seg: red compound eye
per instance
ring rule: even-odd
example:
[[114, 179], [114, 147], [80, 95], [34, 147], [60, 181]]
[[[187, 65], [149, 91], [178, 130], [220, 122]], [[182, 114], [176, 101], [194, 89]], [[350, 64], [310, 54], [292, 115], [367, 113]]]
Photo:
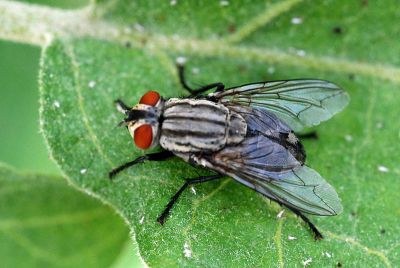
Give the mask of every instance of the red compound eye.
[[139, 102], [140, 104], [144, 104], [152, 106], [155, 106], [159, 100], [160, 98], [160, 94], [155, 91], [148, 91], [148, 92], [144, 94], [141, 98]]
[[134, 134], [134, 141], [137, 147], [141, 149], [147, 149], [151, 146], [153, 138], [152, 128], [151, 125], [148, 124], [144, 124], [139, 127], [135, 129]]

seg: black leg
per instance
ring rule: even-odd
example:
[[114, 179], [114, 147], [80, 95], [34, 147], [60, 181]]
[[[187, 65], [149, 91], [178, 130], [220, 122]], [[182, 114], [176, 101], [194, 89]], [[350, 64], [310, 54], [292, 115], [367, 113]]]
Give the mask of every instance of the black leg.
[[306, 222], [312, 231], [313, 231], [315, 240], [319, 240], [323, 239], [323, 235], [321, 233], [311, 221], [298, 210], [284, 205], [286, 207], [301, 218], [304, 222]]
[[132, 108], [130, 107], [123, 102], [122, 100], [118, 99], [113, 102], [116, 104], [117, 108], [117, 110], [125, 114], [129, 113], [127, 112]]
[[219, 174], [215, 174], [217, 175], [206, 176], [202, 176], [197, 178], [187, 179], [186, 181], [180, 189], [175, 194], [170, 200], [166, 207], [162, 213], [157, 219], [158, 222], [162, 225], [163, 225], [170, 212], [171, 209], [182, 193], [189, 185], [205, 182], [222, 178], [225, 175]]
[[301, 139], [318, 139], [318, 135], [316, 131], [312, 131], [307, 133], [301, 134], [296, 134], [297, 137]]
[[163, 152], [152, 153], [139, 157], [132, 161], [126, 163], [114, 169], [110, 172], [109, 173], [109, 178], [111, 179], [116, 175], [123, 170], [128, 168], [134, 165], [145, 162], [146, 161], [163, 161], [175, 155], [172, 152], [168, 151], [161, 151]]
[[210, 89], [215, 88], [216, 88], [216, 92], [222, 91], [224, 90], [224, 86], [222, 83], [218, 82], [219, 83], [214, 83], [207, 85], [201, 87], [197, 89], [192, 89], [187, 83], [185, 78], [184, 65], [180, 64], [177, 65], [178, 69], [178, 72], [180, 81], [183, 87], [191, 93], [191, 97], [197, 96], [198, 95]]

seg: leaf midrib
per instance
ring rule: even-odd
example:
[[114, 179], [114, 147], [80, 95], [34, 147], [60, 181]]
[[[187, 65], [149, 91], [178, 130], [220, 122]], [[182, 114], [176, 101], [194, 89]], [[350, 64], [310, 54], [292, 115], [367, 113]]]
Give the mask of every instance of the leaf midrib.
[[[244, 60], [256, 62], [282, 64], [282, 65], [309, 68], [340, 73], [349, 73], [369, 76], [400, 84], [400, 67], [378, 63], [360, 62], [344, 59], [336, 59], [331, 57], [308, 54], [303, 56], [273, 48], [249, 46], [244, 46], [236, 43], [242, 40], [260, 27], [264, 26], [279, 15], [264, 11], [260, 13], [268, 18], [263, 20], [258, 16], [241, 27], [237, 31], [241, 35], [229, 35], [219, 40], [211, 39], [205, 40], [189, 38], [166, 36], [158, 33], [138, 32], [133, 29], [116, 25], [93, 16], [94, 5], [84, 9], [74, 11], [70, 11], [11, 1], [0, 1], [0, 10], [1, 16], [0, 21], [0, 38], [44, 46], [49, 44], [56, 38], [66, 39], [87, 37], [122, 44], [129, 42], [133, 47], [151, 50], [162, 50], [166, 52], [175, 52], [187, 54], [194, 54], [203, 56], [239, 58]], [[289, 3], [287, 9], [277, 8], [275, 12], [286, 12], [299, 1], [287, 0], [284, 2]]]

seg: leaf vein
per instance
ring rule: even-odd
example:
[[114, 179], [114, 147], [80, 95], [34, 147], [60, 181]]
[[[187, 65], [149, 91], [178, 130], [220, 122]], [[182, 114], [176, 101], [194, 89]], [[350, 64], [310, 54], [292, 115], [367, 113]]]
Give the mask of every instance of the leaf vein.
[[282, 218], [283, 219], [278, 219], [279, 221], [276, 230], [274, 238], [277, 249], [279, 267], [282, 268], [284, 267], [283, 250], [282, 243], [282, 228], [284, 219]]
[[47, 226], [53, 226], [65, 224], [74, 224], [89, 221], [107, 214], [104, 208], [99, 208], [88, 211], [80, 211], [72, 213], [61, 214], [55, 215], [48, 215], [37, 217], [18, 219], [4, 219], [0, 221], [0, 230], [8, 229], [21, 228], [35, 228]]
[[247, 37], [261, 27], [265, 26], [267, 24], [277, 17], [284, 13], [289, 11], [295, 6], [304, 0], [287, 0], [285, 1], [279, 2], [268, 8], [263, 12], [248, 22], [233, 34], [226, 37], [224, 41], [231, 43], [235, 43], [239, 42]]
[[390, 268], [392, 267], [392, 265], [388, 258], [385, 254], [384, 252], [374, 249], [372, 249], [362, 244], [353, 238], [339, 235], [326, 230], [324, 232], [331, 238], [337, 240], [346, 242], [361, 249], [368, 255], [373, 255], [379, 257], [386, 266]]
[[[125, 43], [128, 39], [134, 47], [138, 48], [151, 47], [169, 52], [173, 51], [181, 53], [194, 54], [205, 56], [219, 57], [223, 56], [251, 61], [280, 64], [297, 67], [304, 67], [327, 71], [333, 71], [339, 73], [349, 73], [369, 76], [389, 81], [396, 84], [400, 84], [400, 68], [395, 66], [342, 59], [336, 59], [331, 57], [308, 54], [302, 57], [290, 52], [277, 50], [272, 48], [246, 47], [231, 44], [223, 40], [207, 40], [191, 39], [175, 36], [169, 37], [161, 34], [149, 33], [139, 33], [101, 20], [93, 16], [88, 10], [66, 11], [55, 8], [41, 7], [36, 5], [20, 3], [9, 1], [0, 1], [0, 12], [5, 13], [0, 24], [0, 37], [36, 45], [44, 45], [55, 36], [68, 37], [87, 37], [119, 43]], [[7, 25], [16, 29], [2, 29], [1, 25]]]
[[[359, 186], [364, 184], [365, 180], [363, 176], [358, 176], [357, 173], [358, 170], [357, 165], [357, 159], [360, 154], [365, 147], [371, 142], [372, 120], [372, 116], [376, 101], [376, 97], [374, 96], [373, 91], [369, 89], [369, 95], [368, 93], [369, 98], [368, 103], [366, 110], [366, 116], [365, 120], [366, 124], [365, 130], [365, 134], [364, 138], [359, 146], [354, 146], [353, 151], [351, 163], [352, 169], [352, 179], [356, 186], [356, 199], [353, 210], [356, 214], [361, 203], [362, 199], [361, 191]], [[356, 215], [357, 218], [354, 219], [353, 228], [353, 234], [355, 235], [357, 231], [358, 222], [359, 222], [360, 215]]]

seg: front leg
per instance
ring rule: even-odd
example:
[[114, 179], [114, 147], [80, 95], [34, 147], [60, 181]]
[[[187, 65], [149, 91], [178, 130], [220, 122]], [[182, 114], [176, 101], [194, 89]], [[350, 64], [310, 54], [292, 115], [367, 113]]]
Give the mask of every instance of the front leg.
[[126, 163], [114, 169], [110, 172], [109, 173], [109, 178], [111, 179], [120, 172], [128, 168], [137, 164], [142, 163], [146, 161], [163, 161], [175, 155], [172, 152], [168, 151], [162, 151], [160, 152], [147, 154], [143, 156], [141, 156], [132, 161]]

